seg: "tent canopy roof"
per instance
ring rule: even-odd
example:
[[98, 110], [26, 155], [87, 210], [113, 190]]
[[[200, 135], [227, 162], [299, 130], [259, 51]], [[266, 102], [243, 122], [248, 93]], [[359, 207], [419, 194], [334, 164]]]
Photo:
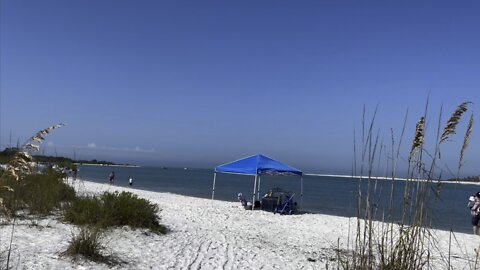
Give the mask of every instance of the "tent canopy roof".
[[248, 157], [215, 167], [215, 172], [230, 173], [234, 174], [257, 175], [303, 175], [302, 171], [280, 162], [272, 159], [263, 155], [256, 155]]

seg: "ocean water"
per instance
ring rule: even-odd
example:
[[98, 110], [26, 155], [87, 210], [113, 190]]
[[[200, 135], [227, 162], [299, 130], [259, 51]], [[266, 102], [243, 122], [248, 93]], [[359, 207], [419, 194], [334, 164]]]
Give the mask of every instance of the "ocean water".
[[[133, 178], [133, 188], [153, 191], [174, 193], [189, 196], [204, 198], [211, 198], [214, 170], [202, 169], [194, 169], [147, 167], [79, 166], [78, 178], [100, 183], [108, 183], [108, 176], [111, 171], [115, 171], [116, 176], [114, 185], [123, 186], [128, 186], [128, 179]], [[323, 176], [304, 176], [303, 180], [304, 192], [303, 199], [300, 201], [300, 177], [294, 176], [287, 177], [261, 176], [260, 196], [276, 186], [295, 193], [294, 201], [298, 202], [303, 201], [302, 210], [310, 212], [350, 217], [355, 217], [357, 213], [357, 195], [359, 187], [359, 180], [350, 178]], [[480, 186], [473, 184], [464, 184], [444, 183], [441, 187], [441, 192], [439, 197], [433, 195], [434, 186], [428, 204], [428, 212], [432, 219], [432, 227], [445, 230], [453, 230], [458, 232], [471, 233], [470, 214], [467, 205], [468, 197], [480, 190]], [[372, 211], [376, 220], [400, 220], [404, 185], [405, 181], [395, 181], [393, 201], [395, 211], [389, 211], [392, 180], [371, 180], [370, 189], [374, 191]], [[215, 200], [237, 201], [237, 193], [242, 192], [248, 200], [252, 201], [254, 177], [249, 176], [226, 174], [217, 174], [215, 193]], [[368, 181], [363, 179], [360, 186], [364, 195], [368, 188]], [[409, 190], [416, 193], [416, 184]]]

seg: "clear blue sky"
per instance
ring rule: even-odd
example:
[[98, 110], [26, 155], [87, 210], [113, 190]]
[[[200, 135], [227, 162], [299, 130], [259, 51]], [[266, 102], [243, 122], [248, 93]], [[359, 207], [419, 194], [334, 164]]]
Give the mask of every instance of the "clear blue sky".
[[[368, 117], [379, 106], [375, 130], [379, 130], [384, 144], [390, 145], [390, 128], [399, 137], [406, 109], [410, 112], [404, 143], [410, 146], [416, 122], [423, 113], [427, 97], [430, 93], [430, 117], [429, 132], [434, 133], [440, 106], [444, 106], [443, 123], [461, 101], [468, 100], [475, 102], [471, 109], [477, 112], [480, 101], [480, 5], [477, 1], [283, 1], [24, 1], [1, 0], [0, 23], [1, 104], [0, 143], [2, 147], [24, 140], [40, 129], [61, 121], [69, 125], [49, 136], [43, 152], [73, 157], [74, 148], [78, 158], [93, 158], [160, 166], [209, 167], [260, 152], [309, 172], [324, 173], [351, 173], [353, 154], [353, 131], [361, 129], [362, 109], [366, 105]], [[480, 128], [476, 125], [466, 157], [465, 174], [479, 174]], [[455, 169], [466, 120], [459, 127], [459, 135], [442, 150], [443, 162]], [[407, 145], [401, 156], [408, 156]]]

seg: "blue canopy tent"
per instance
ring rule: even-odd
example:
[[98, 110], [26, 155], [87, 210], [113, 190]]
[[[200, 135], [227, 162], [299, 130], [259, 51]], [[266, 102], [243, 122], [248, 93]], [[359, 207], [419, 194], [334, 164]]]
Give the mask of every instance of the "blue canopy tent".
[[[302, 171], [272, 159], [263, 155], [255, 155], [214, 167], [215, 168], [212, 191], [212, 201], [214, 198], [216, 175], [218, 173], [223, 173], [247, 175], [254, 175], [255, 177], [253, 193], [252, 209], [253, 209], [256, 195], [258, 201], [259, 199], [260, 183], [262, 175], [287, 176], [294, 176], [296, 175], [301, 177], [301, 207], [303, 200], [303, 175]], [[258, 185], [256, 184], [258, 179]]]

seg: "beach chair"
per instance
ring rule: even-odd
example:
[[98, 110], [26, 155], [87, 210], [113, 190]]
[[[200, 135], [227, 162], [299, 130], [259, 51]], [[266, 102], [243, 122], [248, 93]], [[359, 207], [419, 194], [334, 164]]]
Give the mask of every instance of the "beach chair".
[[[244, 193], [238, 193], [237, 197], [241, 204], [245, 209], [248, 209], [249, 205], [248, 207], [248, 203], [243, 194]], [[250, 208], [251, 210], [251, 205]]]
[[290, 215], [294, 213], [296, 207], [295, 207], [293, 202], [293, 198], [295, 194], [294, 193], [290, 195], [285, 195], [284, 198], [280, 197], [279, 196], [279, 201], [276, 208], [275, 209], [274, 214], [278, 213], [282, 214], [286, 214]]

